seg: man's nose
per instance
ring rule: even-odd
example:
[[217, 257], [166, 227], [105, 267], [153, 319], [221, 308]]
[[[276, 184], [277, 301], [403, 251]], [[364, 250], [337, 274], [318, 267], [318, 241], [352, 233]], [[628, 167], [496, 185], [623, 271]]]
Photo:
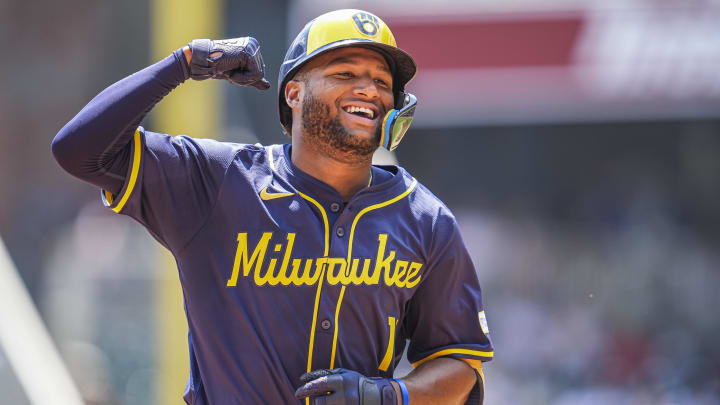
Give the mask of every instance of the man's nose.
[[377, 84], [371, 77], [367, 76], [363, 76], [357, 81], [354, 90], [355, 94], [360, 96], [364, 96], [370, 98], [377, 98], [379, 94]]

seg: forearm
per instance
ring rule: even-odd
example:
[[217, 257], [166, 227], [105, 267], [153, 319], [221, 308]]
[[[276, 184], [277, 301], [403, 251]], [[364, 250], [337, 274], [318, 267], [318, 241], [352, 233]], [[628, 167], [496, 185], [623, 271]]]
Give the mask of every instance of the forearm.
[[53, 141], [52, 150], [57, 161], [68, 172], [86, 181], [114, 192], [119, 192], [128, 163], [118, 162], [117, 158], [130, 142], [137, 126], [152, 108], [172, 90], [188, 78], [187, 63], [182, 52], [177, 52], [138, 72], [119, 81], [105, 89], [92, 100], [69, 122], [58, 133]]
[[[422, 364], [402, 379], [407, 388], [412, 405], [435, 405], [440, 404], [447, 405], [464, 404], [470, 392], [477, 381], [476, 373], [469, 365], [460, 360], [449, 358], [438, 358]], [[398, 385], [393, 382], [398, 398], [398, 404], [402, 405], [402, 398]]]

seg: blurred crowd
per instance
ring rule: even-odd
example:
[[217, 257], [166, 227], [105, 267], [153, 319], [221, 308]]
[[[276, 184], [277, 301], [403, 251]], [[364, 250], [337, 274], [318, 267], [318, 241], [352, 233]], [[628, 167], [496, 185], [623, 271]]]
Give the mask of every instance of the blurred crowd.
[[487, 369], [489, 403], [553, 404], [720, 404], [720, 350], [717, 344], [720, 328], [714, 308], [720, 304], [716, 291], [720, 283], [720, 257], [717, 250], [688, 231], [651, 212], [638, 213], [631, 224], [618, 228], [581, 229], [562, 226], [536, 218], [501, 218], [477, 212], [468, 212], [460, 216], [483, 282], [497, 358]]

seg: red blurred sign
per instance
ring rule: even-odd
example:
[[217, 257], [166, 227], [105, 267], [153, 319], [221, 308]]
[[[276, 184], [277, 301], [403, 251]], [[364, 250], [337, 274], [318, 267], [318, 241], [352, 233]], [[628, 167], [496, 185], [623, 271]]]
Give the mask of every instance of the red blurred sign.
[[519, 19], [515, 20], [510, 17], [500, 20], [450, 21], [412, 23], [408, 20], [390, 24], [400, 47], [412, 54], [421, 69], [494, 68], [504, 68], [538, 66], [565, 66], [571, 63], [573, 53], [583, 21], [581, 16], [569, 16], [543, 19]]
[[564, 13], [504, 13], [488, 15], [433, 18], [401, 17], [387, 18], [400, 47], [411, 53], [419, 64], [419, 73], [408, 88], [419, 96], [417, 121], [421, 125], [434, 126], [537, 122], [715, 118], [720, 117], [720, 23], [720, 10], [690, 9], [629, 9], [586, 10]]

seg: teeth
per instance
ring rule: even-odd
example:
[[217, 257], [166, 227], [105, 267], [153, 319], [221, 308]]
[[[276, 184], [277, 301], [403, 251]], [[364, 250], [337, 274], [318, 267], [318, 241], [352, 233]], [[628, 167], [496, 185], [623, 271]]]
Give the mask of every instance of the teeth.
[[353, 113], [358, 112], [364, 113], [367, 117], [371, 119], [374, 117], [374, 113], [371, 109], [362, 107], [354, 106], [349, 106], [344, 109], [349, 113]]

